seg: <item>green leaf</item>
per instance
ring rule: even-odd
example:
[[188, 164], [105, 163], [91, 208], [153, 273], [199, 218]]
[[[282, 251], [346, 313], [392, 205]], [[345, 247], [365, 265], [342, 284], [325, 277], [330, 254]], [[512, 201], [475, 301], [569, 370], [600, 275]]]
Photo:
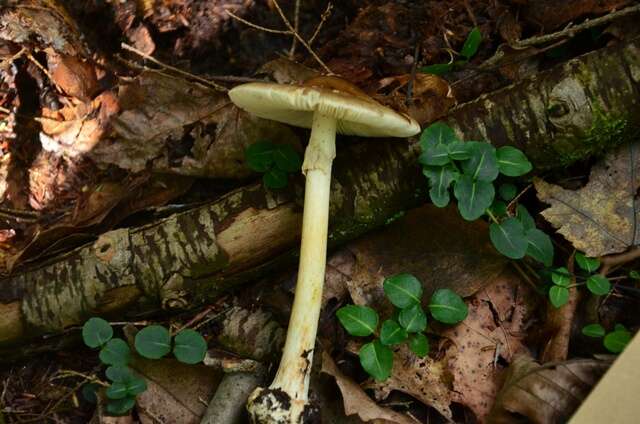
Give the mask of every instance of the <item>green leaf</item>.
[[497, 217], [502, 217], [506, 215], [507, 213], [507, 205], [505, 202], [498, 200], [494, 200], [493, 204], [491, 205], [490, 210], [493, 215]]
[[139, 331], [135, 337], [135, 347], [138, 353], [142, 356], [149, 359], [158, 359], [168, 354], [171, 350], [171, 337], [168, 330], [164, 327], [159, 325], [151, 325]]
[[608, 294], [611, 289], [611, 284], [609, 280], [604, 276], [597, 274], [589, 277], [586, 282], [587, 287], [589, 291], [596, 295], [604, 295]]
[[470, 33], [469, 33], [460, 53], [464, 58], [471, 59], [476, 53], [482, 40], [482, 35], [478, 27], [474, 27]]
[[399, 314], [398, 319], [400, 324], [407, 332], [412, 333], [421, 332], [425, 330], [427, 325], [427, 317], [425, 313], [420, 304], [415, 304], [402, 309]]
[[619, 323], [618, 323], [614, 325], [614, 330], [617, 331], [628, 331], [626, 327], [623, 325]]
[[128, 381], [134, 378], [134, 377], [131, 371], [128, 367], [121, 365], [115, 365], [107, 368], [105, 372], [108, 379], [113, 382], [123, 382]]
[[207, 351], [207, 343], [201, 334], [194, 330], [190, 329], [186, 329], [181, 331], [175, 336], [173, 352], [177, 360], [183, 363], [190, 364], [196, 364], [202, 362]]
[[263, 176], [263, 183], [266, 188], [273, 189], [280, 189], [286, 187], [288, 182], [288, 178], [287, 173], [277, 168], [273, 168], [265, 172]]
[[82, 335], [84, 343], [91, 348], [97, 348], [107, 343], [113, 336], [113, 330], [110, 324], [103, 319], [95, 317], [86, 321], [82, 329]]
[[425, 357], [429, 352], [429, 342], [426, 336], [422, 333], [417, 333], [410, 336], [409, 342], [409, 347], [417, 356], [421, 357]]
[[434, 205], [441, 208], [447, 206], [450, 200], [449, 189], [450, 185], [456, 178], [458, 174], [451, 165], [449, 165], [438, 167], [423, 167], [423, 174], [429, 179], [431, 188], [429, 192], [430, 198]]
[[128, 395], [131, 396], [135, 396], [147, 390], [147, 385], [145, 380], [141, 378], [136, 377], [128, 382], [127, 387]]
[[553, 244], [549, 235], [536, 228], [526, 231], [526, 237], [528, 244], [526, 254], [536, 260], [542, 263], [544, 266], [549, 267], [553, 265], [554, 250]]
[[561, 267], [552, 271], [551, 278], [552, 276], [552, 281], [555, 285], [563, 287], [569, 287], [571, 280], [571, 276], [569, 272], [566, 267]]
[[120, 416], [128, 414], [131, 409], [135, 406], [135, 398], [131, 397], [115, 400], [111, 400], [107, 403], [106, 407], [107, 413], [113, 416]]
[[497, 160], [500, 172], [504, 175], [514, 177], [523, 175], [531, 171], [533, 167], [526, 157], [523, 152], [516, 148], [511, 146], [505, 146], [498, 149], [496, 154], [497, 156]]
[[126, 382], [115, 382], [109, 386], [106, 390], [106, 396], [110, 399], [115, 399], [113, 400], [122, 399], [127, 397], [128, 391]]
[[613, 353], [618, 353], [622, 352], [629, 342], [631, 341], [632, 335], [629, 331], [625, 330], [615, 330], [615, 331], [608, 333], [605, 337], [603, 341], [605, 348], [609, 351]]
[[353, 305], [347, 305], [337, 310], [336, 314], [340, 322], [349, 334], [353, 336], [365, 337], [374, 333], [377, 327], [379, 318], [377, 312], [370, 307]]
[[528, 240], [521, 222], [512, 217], [506, 219], [499, 224], [493, 223], [490, 226], [490, 238], [494, 246], [499, 252], [508, 257], [514, 259], [520, 259], [524, 257], [528, 247]]
[[453, 68], [453, 63], [443, 63], [441, 64], [434, 64], [423, 67], [420, 68], [420, 72], [428, 74], [437, 75], [443, 75], [450, 72]]
[[257, 172], [265, 172], [270, 169], [274, 161], [273, 155], [274, 155], [275, 146], [273, 143], [266, 141], [262, 141], [250, 145], [245, 151], [245, 160], [249, 168]]
[[458, 208], [461, 215], [465, 220], [472, 221], [477, 219], [484, 214], [485, 210], [490, 207], [494, 199], [495, 193], [494, 187], [492, 183], [474, 180], [467, 175], [463, 175], [454, 185], [454, 194], [458, 202]]
[[525, 230], [526, 231], [536, 228], [535, 222], [533, 218], [528, 211], [525, 206], [519, 204], [516, 209], [516, 216], [521, 223], [522, 223]]
[[497, 177], [499, 172], [496, 154], [496, 149], [491, 145], [487, 143], [470, 141], [466, 143], [468, 147], [471, 156], [469, 159], [462, 162], [463, 173], [472, 179], [492, 183]]
[[420, 136], [420, 146], [423, 152], [426, 151], [429, 146], [438, 145], [448, 145], [453, 142], [460, 141], [456, 135], [453, 129], [443, 122], [435, 122], [425, 129]]
[[569, 298], [569, 290], [561, 286], [555, 285], [550, 288], [549, 293], [549, 297], [550, 301], [554, 307], [559, 308], [567, 303]]
[[93, 404], [97, 404], [97, 393], [100, 387], [97, 383], [89, 383], [83, 385], [81, 391], [83, 398], [88, 402]]
[[600, 266], [600, 262], [598, 259], [585, 256], [582, 252], [577, 252], [575, 256], [576, 262], [580, 268], [589, 273], [595, 272]]
[[636, 280], [640, 280], [640, 272], [636, 271], [637, 270], [633, 270], [629, 273], [629, 277]]
[[383, 344], [378, 340], [373, 340], [375, 341], [363, 345], [359, 353], [360, 362], [363, 369], [377, 381], [384, 381], [390, 376], [393, 363], [393, 353], [391, 349]]
[[276, 168], [284, 172], [291, 173], [296, 172], [300, 170], [302, 164], [302, 160], [300, 156], [296, 150], [290, 145], [286, 144], [282, 144], [276, 146], [273, 152], [273, 160], [275, 164]]
[[447, 146], [449, 155], [450, 158], [454, 160], [468, 160], [471, 156], [467, 143], [460, 141], [454, 141]]
[[582, 328], [582, 334], [589, 337], [598, 338], [603, 337], [605, 334], [605, 330], [603, 326], [599, 324], [595, 323], [596, 324], [591, 324], [587, 325]]
[[393, 345], [398, 344], [406, 340], [408, 336], [407, 331], [399, 325], [396, 321], [392, 320], [385, 320], [382, 324], [380, 334], [380, 342], [385, 345]]
[[517, 189], [515, 185], [510, 183], [505, 183], [500, 185], [498, 192], [501, 198], [507, 202], [512, 200], [517, 194]]
[[467, 306], [461, 297], [456, 293], [449, 289], [437, 289], [434, 293], [428, 306], [432, 316], [438, 321], [447, 324], [455, 324], [464, 320], [468, 314]]
[[389, 277], [386, 278], [383, 284], [383, 290], [393, 305], [399, 308], [404, 308], [414, 304], [419, 304], [421, 300], [423, 289], [421, 282], [413, 275], [404, 273]]
[[446, 145], [442, 144], [431, 144], [425, 148], [418, 158], [419, 163], [426, 166], [442, 166], [448, 164], [450, 161], [448, 150]]
[[102, 363], [109, 365], [125, 365], [131, 360], [131, 352], [129, 347], [125, 341], [119, 338], [110, 339], [103, 347], [100, 352], [99, 357]]

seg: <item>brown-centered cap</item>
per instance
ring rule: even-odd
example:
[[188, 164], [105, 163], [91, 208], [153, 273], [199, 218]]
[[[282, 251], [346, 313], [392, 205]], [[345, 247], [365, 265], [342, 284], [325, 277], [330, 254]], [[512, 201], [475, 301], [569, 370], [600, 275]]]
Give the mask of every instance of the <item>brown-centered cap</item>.
[[302, 85], [288, 85], [257, 82], [244, 84], [231, 89], [228, 94], [232, 101], [241, 108], [259, 117], [277, 121], [304, 128], [311, 128], [313, 115], [316, 111], [335, 118], [337, 122], [336, 129], [338, 133], [371, 137], [410, 137], [420, 132], [420, 125], [409, 116], [397, 112], [378, 103], [356, 87], [346, 81], [333, 77], [320, 77], [309, 81]]

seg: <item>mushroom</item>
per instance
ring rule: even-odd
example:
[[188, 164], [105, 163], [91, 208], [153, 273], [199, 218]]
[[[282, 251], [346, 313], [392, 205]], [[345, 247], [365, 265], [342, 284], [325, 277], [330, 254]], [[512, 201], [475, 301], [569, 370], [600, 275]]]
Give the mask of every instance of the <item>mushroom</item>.
[[247, 408], [254, 422], [263, 423], [298, 423], [312, 421], [313, 408], [308, 405], [309, 377], [320, 311], [325, 272], [331, 173], [332, 162], [335, 156], [335, 133], [368, 137], [410, 137], [420, 132], [420, 125], [407, 115], [400, 114], [376, 102], [355, 86], [339, 78], [322, 76], [312, 79], [301, 85], [287, 85], [257, 82], [240, 85], [229, 91], [229, 97], [239, 107], [259, 117], [311, 129], [311, 135], [305, 152], [302, 171], [306, 178], [299, 270], [293, 306], [280, 365], [273, 381], [268, 389], [258, 388], [250, 395]]

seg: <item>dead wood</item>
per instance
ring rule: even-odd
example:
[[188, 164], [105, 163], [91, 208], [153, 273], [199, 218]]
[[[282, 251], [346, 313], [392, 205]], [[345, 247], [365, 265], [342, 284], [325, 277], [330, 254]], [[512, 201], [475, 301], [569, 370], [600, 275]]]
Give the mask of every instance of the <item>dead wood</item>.
[[[301, 179], [292, 189], [275, 193], [255, 184], [233, 192], [214, 202], [140, 227], [119, 229], [103, 234], [96, 241], [0, 281], [0, 361], [16, 354], [15, 344], [45, 333], [58, 333], [95, 315], [122, 316], [195, 307], [216, 298], [223, 291], [251, 279], [292, 256], [297, 249], [302, 211], [301, 202]], [[539, 170], [560, 167], [605, 150], [623, 141], [625, 136], [634, 133], [640, 118], [636, 104], [640, 79], [640, 41], [634, 41], [590, 53], [515, 84], [454, 108], [446, 118], [464, 139], [488, 140], [497, 146], [511, 144], [523, 149]], [[416, 162], [417, 144], [394, 141], [340, 146], [332, 188], [330, 241], [335, 245], [383, 225], [399, 213], [424, 201], [426, 184]]]

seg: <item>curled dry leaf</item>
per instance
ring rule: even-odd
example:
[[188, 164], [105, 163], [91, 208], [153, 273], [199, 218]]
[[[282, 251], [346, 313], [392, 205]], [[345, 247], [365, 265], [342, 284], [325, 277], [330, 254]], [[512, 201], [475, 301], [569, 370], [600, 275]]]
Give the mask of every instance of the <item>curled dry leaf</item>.
[[534, 183], [540, 200], [552, 206], [541, 213], [577, 250], [585, 252], [586, 256], [595, 257], [621, 252], [638, 245], [640, 238], [640, 209], [636, 205], [636, 192], [640, 186], [640, 143], [626, 144], [611, 152], [592, 168], [588, 184], [577, 190], [568, 190], [535, 178]]
[[5, 0], [0, 11], [0, 38], [25, 46], [30, 46], [33, 40], [37, 40], [39, 49], [50, 48], [57, 52], [69, 55], [78, 55], [82, 49], [81, 37], [77, 27], [64, 8], [56, 0]]
[[390, 306], [385, 298], [382, 286], [385, 277], [401, 273], [412, 273], [423, 283], [426, 298], [438, 288], [450, 288], [464, 297], [472, 295], [486, 285], [492, 283], [508, 264], [507, 260], [494, 249], [489, 240], [487, 224], [481, 221], [469, 222], [462, 219], [452, 207], [442, 209], [429, 205], [410, 211], [402, 218], [380, 231], [371, 234], [350, 244], [347, 248], [356, 258], [356, 263], [350, 278], [346, 283], [352, 298], [356, 304], [367, 305], [381, 311]]
[[521, 355], [516, 358], [509, 368], [504, 384], [497, 397], [489, 419], [490, 423], [501, 424], [513, 424], [523, 417], [527, 418], [529, 422], [537, 424], [546, 424], [565, 423], [588, 394], [593, 386], [610, 366], [610, 362], [605, 360], [587, 359], [576, 359], [563, 362], [546, 364], [542, 366], [526, 355]]
[[416, 421], [401, 413], [380, 406], [368, 396], [360, 386], [354, 381], [341, 372], [329, 354], [323, 351], [322, 358], [322, 372], [334, 377], [342, 395], [343, 399], [344, 411], [347, 416], [357, 414], [359, 418], [366, 422], [374, 420], [397, 424], [415, 424]]
[[95, 70], [93, 65], [76, 57], [62, 54], [51, 53], [47, 57], [47, 63], [53, 80], [65, 93], [82, 101], [89, 101], [97, 92], [99, 88]]
[[527, 333], [527, 326], [535, 309], [531, 302], [535, 295], [530, 287], [514, 272], [507, 270], [497, 277], [492, 284], [483, 289], [467, 300], [469, 313], [464, 322], [457, 326], [445, 330], [440, 335], [451, 342], [445, 344], [443, 361], [452, 377], [451, 400], [466, 406], [472, 410], [479, 422], [485, 422], [499, 388], [504, 370], [501, 363], [510, 363], [515, 355], [526, 350], [522, 340]]
[[43, 121], [42, 145], [48, 150], [60, 151], [72, 156], [84, 154], [100, 165], [114, 165], [136, 173], [146, 169], [183, 175], [221, 178], [241, 178], [249, 176], [251, 172], [244, 162], [244, 152], [247, 146], [261, 139], [274, 140], [299, 147], [298, 139], [289, 127], [273, 121], [260, 119], [239, 110], [230, 103], [226, 94], [196, 83], [155, 72], [148, 71], [131, 80], [121, 80], [117, 97], [112, 92], [104, 92], [89, 104], [82, 104], [57, 111], [47, 111]]
[[[429, 74], [418, 73], [412, 78], [410, 74], [384, 78], [378, 82], [378, 93], [382, 90], [391, 92], [379, 101], [393, 108], [405, 112], [415, 119], [422, 125], [432, 122], [445, 115], [455, 103], [455, 97], [447, 81], [437, 76]], [[408, 83], [412, 82], [411, 98], [407, 99]]]

